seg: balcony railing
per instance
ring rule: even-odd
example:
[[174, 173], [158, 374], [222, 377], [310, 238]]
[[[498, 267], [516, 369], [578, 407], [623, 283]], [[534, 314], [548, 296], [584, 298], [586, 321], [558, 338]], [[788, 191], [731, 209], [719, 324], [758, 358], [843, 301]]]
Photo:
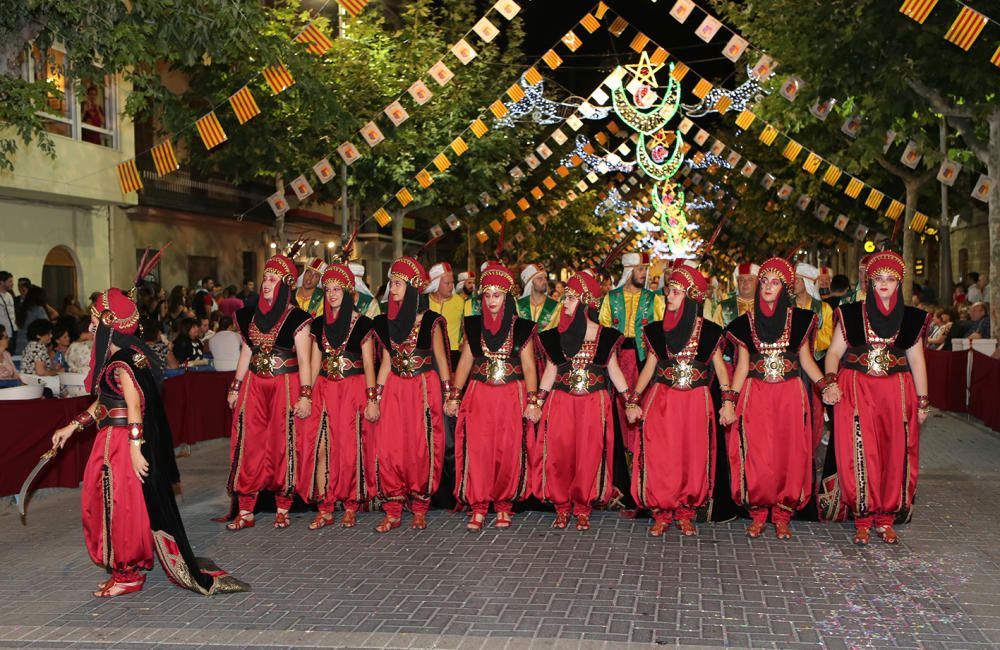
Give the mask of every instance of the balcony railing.
[[139, 194], [139, 205], [200, 213], [216, 216], [236, 218], [242, 214], [247, 213], [245, 218], [255, 221], [273, 221], [273, 215], [265, 200], [270, 194], [262, 187], [237, 187], [220, 181], [193, 179], [187, 172], [179, 171], [160, 177], [152, 170], [142, 168], [140, 172], [144, 187]]

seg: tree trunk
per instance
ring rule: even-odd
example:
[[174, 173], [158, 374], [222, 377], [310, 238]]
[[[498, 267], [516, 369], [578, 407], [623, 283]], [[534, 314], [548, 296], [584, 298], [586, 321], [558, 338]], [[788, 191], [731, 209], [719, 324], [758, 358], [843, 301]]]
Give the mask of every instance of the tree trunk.
[[1000, 339], [1000, 108], [993, 111], [989, 118], [989, 136], [987, 169], [992, 182], [988, 205], [988, 227], [990, 256], [989, 269], [989, 281], [987, 288], [991, 322], [991, 338]]
[[903, 284], [903, 296], [906, 304], [910, 304], [913, 292], [914, 274], [915, 247], [917, 243], [916, 234], [909, 226], [915, 213], [919, 194], [920, 182], [913, 180], [905, 180], [904, 185], [906, 191], [904, 221], [900, 226], [902, 230], [902, 251], [904, 262], [908, 277]]
[[[941, 198], [941, 220], [939, 228], [939, 271], [938, 304], [944, 304], [946, 297], [951, 295], [952, 287], [952, 269], [951, 256], [949, 203], [948, 198], [949, 186], [940, 182]], [[947, 118], [943, 117], [940, 124], [940, 150], [943, 156], [947, 157]]]
[[[275, 221], [276, 237], [279, 253], [283, 253], [286, 242], [285, 229], [285, 217], [283, 212], [282, 214], [277, 215]], [[281, 176], [275, 176], [275, 184], [276, 192], [281, 193], [284, 191], [284, 184]]]
[[392, 227], [392, 240], [393, 260], [403, 257], [403, 222], [405, 215], [409, 212], [404, 209], [396, 212], [393, 216]]

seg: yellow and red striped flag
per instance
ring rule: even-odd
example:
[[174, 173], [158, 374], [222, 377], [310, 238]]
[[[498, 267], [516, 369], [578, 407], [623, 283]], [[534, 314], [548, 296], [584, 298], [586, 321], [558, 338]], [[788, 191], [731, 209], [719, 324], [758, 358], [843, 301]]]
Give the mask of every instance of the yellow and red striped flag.
[[589, 12], [581, 19], [580, 23], [589, 33], [593, 33], [595, 31], [600, 27], [600, 22]]
[[503, 118], [509, 111], [501, 100], [497, 100], [491, 104], [489, 108], [493, 115], [498, 119]]
[[289, 70], [283, 65], [278, 64], [264, 68], [262, 72], [264, 77], [272, 91], [273, 94], [277, 95], [293, 85], [295, 82], [293, 77]]
[[712, 88], [712, 85], [707, 79], [701, 78], [692, 91], [694, 95], [700, 99], [704, 98]]
[[163, 176], [179, 169], [179, 164], [175, 154], [174, 149], [170, 140], [166, 140], [153, 147], [151, 151], [155, 167], [158, 175]]
[[910, 229], [919, 232], [923, 232], [928, 222], [928, 216], [918, 211], [914, 215], [910, 223]]
[[736, 123], [740, 128], [746, 130], [753, 123], [757, 116], [750, 110], [743, 110], [737, 118]]
[[451, 148], [457, 156], [461, 156], [468, 151], [468, 146], [464, 139], [458, 136], [455, 140], [453, 140], [450, 146]]
[[649, 42], [650, 42], [650, 38], [640, 31], [633, 39], [630, 44], [630, 48], [637, 53], [641, 53]]
[[260, 114], [260, 110], [248, 87], [244, 86], [229, 98], [229, 102], [241, 126], [254, 117]]
[[214, 112], [210, 112], [201, 118], [196, 122], [196, 127], [206, 149], [211, 149], [227, 140], [227, 136]]
[[569, 175], [570, 171], [569, 170], [566, 166], [560, 166], [556, 171], [559, 176], [563, 178], [564, 178]]
[[859, 179], [852, 177], [845, 189], [845, 194], [852, 198], [857, 198], [864, 186], [864, 183]]
[[758, 139], [767, 146], [771, 146], [777, 137], [778, 132], [776, 128], [769, 124], [767, 124]]
[[563, 60], [554, 50], [549, 50], [542, 58], [543, 60], [550, 69], [554, 70], [562, 64]]
[[678, 82], [682, 81], [684, 77], [689, 70], [688, 65], [678, 62], [670, 72], [670, 76], [674, 78]]
[[984, 28], [988, 21], [986, 16], [967, 6], [964, 6], [945, 35], [945, 39], [966, 51], [970, 49]]
[[714, 107], [714, 110], [721, 114], [726, 112], [731, 107], [732, 103], [732, 99], [727, 95], [722, 95]]
[[530, 67], [524, 74], [524, 78], [530, 86], [534, 86], [541, 82], [543, 79], [541, 75], [535, 67]]
[[[517, 102], [524, 98], [525, 94], [520, 84], [513, 84], [507, 89], [506, 94], [513, 102]], [[498, 119], [503, 115], [497, 115]], [[506, 109], [504, 109], [504, 113], [506, 113]], [[493, 110], [492, 105], [490, 110]], [[493, 113], [496, 113], [495, 109]]]
[[391, 215], [383, 208], [379, 208], [373, 215], [379, 227], [384, 227], [389, 224], [392, 220]]
[[337, 0], [338, 4], [343, 7], [346, 11], [354, 17], [357, 17], [369, 2], [369, 0]]
[[886, 211], [886, 216], [893, 221], [897, 220], [902, 214], [905, 207], [903, 203], [897, 200], [892, 200]]
[[991, 58], [991, 63], [1000, 68], [1000, 47], [999, 45]]
[[547, 176], [543, 181], [543, 186], [549, 190], [553, 190], [556, 184], [555, 181], [551, 176]]
[[444, 153], [440, 153], [434, 158], [433, 163], [439, 172], [443, 172], [449, 168], [451, 164], [447, 157]]
[[321, 31], [314, 21], [311, 23], [299, 33], [295, 40], [300, 43], [306, 45], [307, 52], [320, 56], [326, 53], [332, 46], [332, 41]]
[[416, 175], [416, 179], [421, 186], [425, 189], [429, 187], [434, 183], [433, 179], [427, 170], [423, 169]]
[[795, 161], [802, 149], [802, 145], [793, 140], [789, 140], [781, 155], [790, 161]]
[[628, 22], [622, 17], [618, 15], [608, 28], [609, 32], [616, 37], [620, 37], [621, 35], [628, 26]]
[[836, 166], [831, 164], [827, 169], [823, 177], [823, 182], [831, 186], [835, 186], [842, 174], [841, 169]]
[[470, 128], [475, 135], [479, 138], [485, 136], [489, 129], [481, 119], [477, 119], [471, 123]]
[[125, 195], [129, 193], [143, 188], [143, 184], [136, 166], [135, 159], [131, 159], [118, 165], [117, 170], [122, 194]]
[[409, 190], [404, 187], [397, 192], [395, 196], [400, 205], [404, 207], [413, 201], [413, 197]]
[[900, 7], [899, 11], [922, 25], [938, 2], [938, 0], [905, 0]]
[[599, 1], [595, 14], [598, 19], [603, 19], [604, 16], [609, 9], [608, 5], [606, 5], [603, 1]]
[[873, 210], [877, 210], [883, 201], [884, 194], [876, 189], [872, 188], [866, 200], [865, 205]]
[[803, 169], [810, 174], [814, 174], [817, 170], [823, 159], [814, 152], [810, 152], [803, 165]]
[[665, 62], [669, 56], [668, 51], [663, 48], [658, 46], [650, 57], [650, 62], [655, 65], [657, 65]]

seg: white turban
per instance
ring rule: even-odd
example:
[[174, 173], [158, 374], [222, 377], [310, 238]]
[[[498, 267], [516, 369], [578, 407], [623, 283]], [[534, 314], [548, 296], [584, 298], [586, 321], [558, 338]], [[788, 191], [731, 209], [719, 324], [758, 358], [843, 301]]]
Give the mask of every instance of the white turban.
[[348, 265], [355, 279], [355, 290], [360, 294], [365, 294], [369, 296], [373, 296], [373, 294], [368, 286], [364, 283], [363, 276], [365, 271], [365, 267], [362, 263], [352, 262]]
[[459, 283], [463, 283], [467, 280], [468, 280], [470, 276], [469, 272], [465, 271], [458, 273], [457, 282]]
[[619, 288], [625, 285], [631, 277], [633, 269], [638, 266], [648, 266], [649, 262], [649, 255], [640, 253], [627, 253], [622, 256], [622, 261], [624, 269], [621, 277], [615, 288]]
[[807, 292], [812, 297], [817, 300], [821, 299], [815, 280], [819, 277], [819, 268], [805, 263], [799, 263], [796, 267], [796, 274], [802, 278]]
[[520, 272], [520, 278], [523, 288], [522, 297], [528, 297], [531, 293], [533, 279], [538, 275], [544, 273], [544, 269], [536, 264], [529, 264]]
[[430, 278], [430, 281], [424, 291], [425, 294], [430, 294], [435, 293], [438, 289], [440, 284], [440, 280], [443, 275], [452, 271], [451, 265], [445, 262], [440, 262], [435, 264], [429, 269], [428, 274]]
[[756, 278], [760, 269], [759, 265], [752, 263], [745, 263], [735, 266], [733, 274], [733, 279], [734, 287], [738, 287], [738, 277], [741, 275], [751, 275]]

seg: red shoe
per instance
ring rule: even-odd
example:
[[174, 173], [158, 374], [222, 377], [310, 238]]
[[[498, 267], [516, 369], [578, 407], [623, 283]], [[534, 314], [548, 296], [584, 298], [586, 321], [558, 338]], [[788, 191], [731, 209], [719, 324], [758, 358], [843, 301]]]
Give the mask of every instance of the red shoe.
[[696, 528], [690, 519], [678, 519], [676, 522], [678, 529], [686, 536], [694, 536], [698, 534], [698, 532]]
[[473, 532], [480, 532], [482, 529], [485, 523], [486, 516], [481, 513], [473, 513], [470, 518], [469, 522], [467, 524], [467, 529]]
[[284, 512], [278, 511], [275, 515], [273, 526], [276, 529], [282, 529], [290, 527], [290, 521], [289, 517], [288, 512]]
[[113, 578], [105, 583], [100, 590], [93, 593], [95, 597], [101, 598], [121, 596], [140, 591], [144, 587], [145, 576], [140, 576], [138, 580], [129, 582], [117, 582]]
[[569, 520], [569, 513], [560, 512], [556, 514], [556, 517], [552, 525], [553, 528], [560, 529], [564, 529], [568, 526]]
[[311, 530], [318, 530], [329, 525], [333, 525], [335, 521], [334, 515], [331, 511], [330, 513], [319, 512], [314, 519], [307, 527]]
[[792, 530], [788, 523], [782, 523], [776, 523], [775, 526], [776, 532], [776, 536], [778, 539], [785, 540], [791, 539], [793, 535]]
[[356, 524], [356, 510], [346, 510], [341, 522], [341, 528], [353, 528]]
[[495, 527], [499, 529], [505, 529], [510, 527], [512, 523], [512, 518], [511, 513], [507, 512], [499, 512], [496, 516]]
[[227, 530], [234, 531], [241, 530], [245, 528], [249, 528], [255, 526], [255, 521], [253, 513], [242, 513], [242, 512], [237, 515], [235, 519], [226, 526]]
[[411, 525], [411, 529], [416, 530], [421, 530], [426, 529], [427, 525], [426, 518], [426, 514], [421, 512], [413, 513], [413, 517]]
[[885, 543], [890, 544], [895, 544], [899, 542], [899, 537], [891, 525], [887, 525], [887, 526], [876, 528], [876, 531]]
[[590, 530], [590, 524], [589, 520], [590, 516], [585, 514], [581, 514], [576, 516], [576, 529], [579, 531]]
[[376, 524], [375, 531], [379, 533], [386, 533], [393, 529], [398, 528], [401, 524], [401, 519], [392, 517], [386, 514], [379, 524]]
[[623, 509], [619, 511], [619, 515], [623, 518], [628, 519], [635, 519], [639, 511], [635, 509]]
[[650, 527], [649, 532], [650, 536], [657, 537], [661, 536], [668, 530], [670, 526], [670, 522], [664, 521], [657, 521]]
[[853, 538], [853, 543], [857, 545], [868, 545], [870, 538], [870, 528], [866, 527], [860, 527], [856, 529], [856, 532]]
[[766, 522], [757, 522], [753, 522], [747, 527], [746, 532], [747, 536], [751, 538], [759, 538], [763, 533], [766, 527]]

